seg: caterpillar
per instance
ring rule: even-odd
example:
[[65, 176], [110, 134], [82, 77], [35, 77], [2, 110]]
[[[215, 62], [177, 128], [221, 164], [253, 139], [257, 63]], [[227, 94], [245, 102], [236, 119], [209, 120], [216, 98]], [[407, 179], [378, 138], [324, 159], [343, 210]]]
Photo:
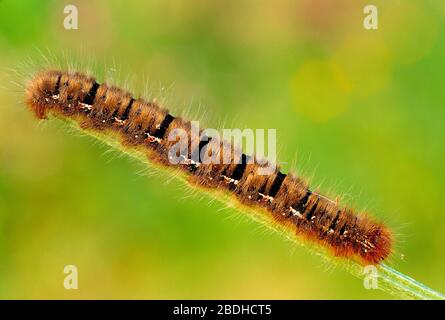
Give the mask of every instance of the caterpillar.
[[224, 190], [240, 204], [262, 210], [273, 222], [301, 237], [330, 251], [334, 256], [354, 260], [364, 264], [378, 264], [389, 257], [392, 251], [393, 234], [384, 224], [376, 221], [364, 214], [333, 201], [310, 189], [308, 183], [294, 174], [281, 172], [278, 166], [268, 175], [258, 174], [263, 165], [250, 161], [252, 156], [241, 153], [238, 159], [234, 159], [238, 152], [230, 145], [231, 163], [206, 163], [190, 160], [191, 153], [214, 152], [213, 156], [222, 157], [222, 150], [228, 146], [222, 140], [209, 138], [204, 141], [192, 141], [191, 122], [174, 116], [156, 102], [133, 97], [131, 93], [119, 88], [105, 83], [99, 84], [94, 77], [78, 72], [68, 72], [57, 70], [48, 70], [36, 74], [28, 83], [25, 90], [25, 102], [38, 119], [47, 119], [48, 114], [76, 122], [84, 130], [101, 133], [118, 139], [123, 146], [140, 151], [153, 163], [166, 167], [172, 167], [168, 151], [175, 142], [167, 138], [172, 131], [179, 128], [185, 131], [190, 141], [188, 152], [182, 156], [185, 160], [175, 166], [185, 174], [189, 183], [197, 187]]

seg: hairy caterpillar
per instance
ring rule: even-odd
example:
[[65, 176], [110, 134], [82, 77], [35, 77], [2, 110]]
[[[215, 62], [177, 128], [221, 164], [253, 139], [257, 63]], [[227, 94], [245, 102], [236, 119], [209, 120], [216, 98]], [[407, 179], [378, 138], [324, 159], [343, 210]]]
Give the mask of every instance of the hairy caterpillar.
[[[201, 187], [226, 190], [242, 204], [257, 208], [262, 208], [275, 222], [299, 235], [332, 251], [335, 256], [351, 258], [365, 264], [378, 264], [390, 255], [392, 244], [392, 235], [386, 226], [320, 195], [310, 190], [308, 185], [302, 179], [291, 174], [284, 174], [277, 168], [269, 175], [258, 174], [262, 166], [256, 163], [249, 163], [249, 155], [241, 154], [239, 160], [226, 164], [221, 161], [217, 164], [212, 163], [208, 164], [192, 161], [190, 155], [197, 148], [198, 154], [215, 150], [222, 150], [223, 141], [209, 138], [205, 141], [190, 141], [189, 150], [182, 163], [175, 165], [186, 174], [190, 183]], [[117, 87], [97, 83], [95, 79], [84, 74], [50, 70], [37, 74], [26, 86], [26, 103], [39, 119], [45, 119], [48, 113], [56, 116], [73, 120], [83, 129], [106, 134], [118, 138], [127, 147], [142, 151], [150, 161], [168, 167], [173, 166], [169, 159], [168, 151], [175, 142], [166, 138], [173, 129], [182, 128], [191, 140], [191, 122], [173, 116], [154, 101], [147, 101], [135, 98], [129, 93]], [[236, 152], [232, 146], [230, 152], [234, 160]], [[221, 151], [213, 156], [222, 157]]]

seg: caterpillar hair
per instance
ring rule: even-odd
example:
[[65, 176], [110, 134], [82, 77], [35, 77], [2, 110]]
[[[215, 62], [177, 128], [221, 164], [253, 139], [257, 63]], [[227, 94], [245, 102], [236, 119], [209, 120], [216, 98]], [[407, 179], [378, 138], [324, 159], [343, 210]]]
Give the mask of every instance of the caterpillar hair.
[[[204, 141], [192, 141], [191, 122], [172, 115], [156, 102], [133, 97], [131, 93], [105, 83], [99, 84], [94, 78], [84, 74], [52, 70], [39, 73], [26, 85], [26, 103], [38, 119], [46, 119], [48, 114], [74, 121], [83, 129], [117, 138], [124, 147], [143, 152], [150, 161], [161, 166], [170, 167], [175, 166], [185, 174], [189, 183], [197, 187], [224, 190], [241, 204], [261, 210], [273, 222], [297, 235], [330, 250], [334, 256], [352, 259], [363, 264], [378, 264], [389, 257], [392, 249], [392, 233], [387, 227], [364, 214], [343, 206], [311, 190], [303, 179], [291, 173], [286, 174], [281, 172], [277, 166], [270, 175], [260, 175], [259, 171], [263, 165], [248, 160], [255, 155], [240, 154], [241, 161], [236, 161], [236, 147], [227, 147], [223, 140], [210, 137]], [[176, 142], [166, 139], [174, 129], [182, 129], [187, 133], [189, 144], [188, 152], [180, 164], [172, 164], [169, 160], [169, 149]], [[227, 164], [222, 161], [216, 164], [193, 161], [190, 155], [194, 152], [207, 152], [221, 158], [223, 148], [230, 148], [229, 152], [233, 161]]]

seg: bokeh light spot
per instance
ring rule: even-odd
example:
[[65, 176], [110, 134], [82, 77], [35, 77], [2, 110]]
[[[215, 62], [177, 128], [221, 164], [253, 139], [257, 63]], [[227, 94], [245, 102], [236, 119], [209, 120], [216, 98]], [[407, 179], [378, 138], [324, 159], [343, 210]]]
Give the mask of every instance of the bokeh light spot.
[[393, 5], [382, 12], [381, 27], [381, 31], [385, 39], [386, 44], [391, 51], [398, 63], [407, 64], [412, 64], [430, 54], [436, 42], [437, 36], [438, 22], [436, 17], [433, 13], [431, 9], [429, 11], [427, 5], [419, 5], [409, 2], [397, 2], [397, 5]]
[[320, 122], [328, 121], [342, 113], [347, 109], [349, 99], [350, 83], [340, 66], [335, 62], [331, 60], [309, 60], [302, 64], [298, 69], [292, 80], [291, 85], [292, 94], [295, 101], [295, 109], [300, 113], [315, 121]]
[[391, 56], [385, 45], [383, 37], [377, 32], [371, 32], [364, 30], [350, 35], [344, 38], [333, 55], [333, 59], [341, 65], [347, 77], [351, 80], [352, 90], [351, 94], [361, 98], [368, 97], [379, 92], [388, 86], [391, 76], [392, 67]]

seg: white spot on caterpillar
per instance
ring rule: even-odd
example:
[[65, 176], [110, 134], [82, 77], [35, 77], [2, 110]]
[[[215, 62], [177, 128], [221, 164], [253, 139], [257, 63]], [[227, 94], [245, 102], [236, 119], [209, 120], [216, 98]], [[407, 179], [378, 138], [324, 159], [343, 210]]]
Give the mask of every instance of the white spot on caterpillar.
[[147, 135], [146, 141], [152, 143], [160, 143], [161, 141], [162, 140], [158, 138], [150, 135], [149, 133], [145, 133], [146, 137]]
[[125, 124], [125, 120], [117, 119], [119, 118], [115, 117], [114, 120], [119, 126], [123, 126]]
[[[225, 179], [225, 181], [228, 183], [232, 183], [236, 185], [238, 184], [238, 180], [233, 179], [228, 177], [224, 175], [221, 176]], [[250, 195], [249, 198], [250, 199], [251, 199]]]
[[262, 200], [271, 202], [275, 199], [273, 197], [265, 195], [261, 193], [258, 194], [262, 197]]
[[81, 107], [81, 109], [88, 111], [90, 111], [92, 108], [92, 106], [84, 103], [79, 103]]
[[289, 207], [289, 209], [291, 212], [293, 216], [298, 216], [296, 217], [301, 218], [303, 217], [300, 212], [291, 207]]

